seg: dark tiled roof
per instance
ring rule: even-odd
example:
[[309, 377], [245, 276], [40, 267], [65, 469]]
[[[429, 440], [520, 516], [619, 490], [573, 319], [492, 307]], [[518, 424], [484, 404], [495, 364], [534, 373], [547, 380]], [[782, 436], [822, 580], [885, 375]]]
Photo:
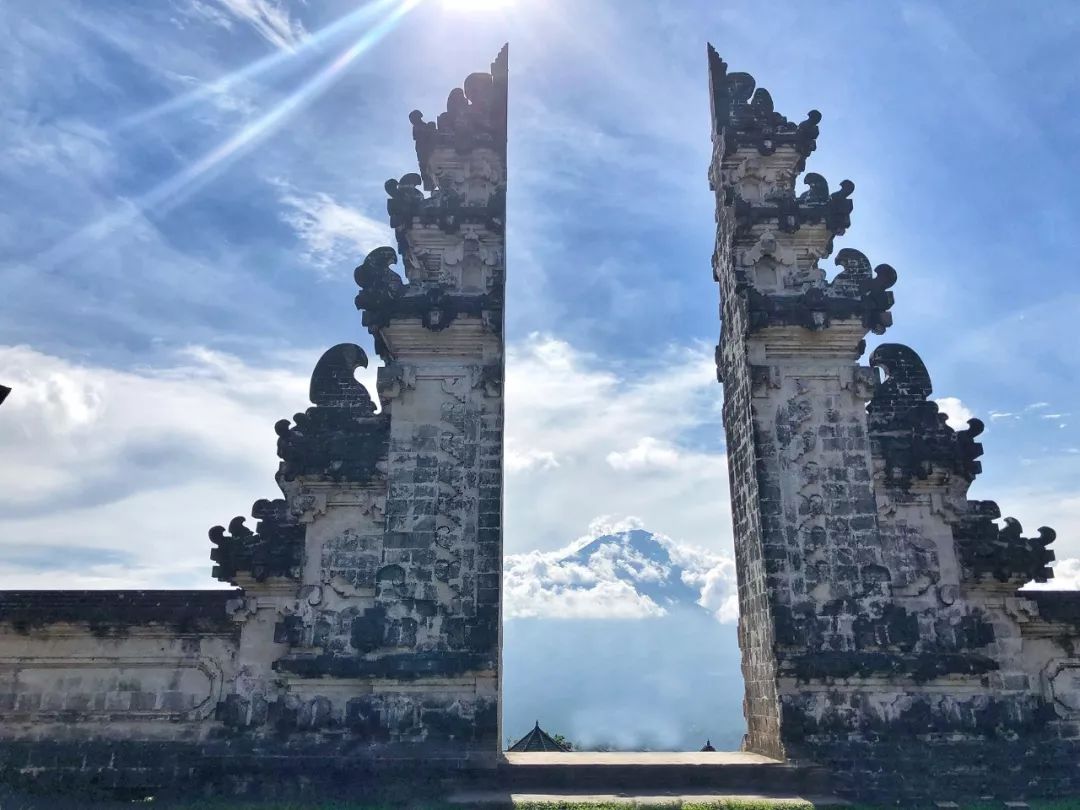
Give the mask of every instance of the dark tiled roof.
[[518, 741], [509, 747], [508, 752], [563, 752], [571, 750], [566, 746], [561, 744], [540, 728], [538, 720], [533, 729]]

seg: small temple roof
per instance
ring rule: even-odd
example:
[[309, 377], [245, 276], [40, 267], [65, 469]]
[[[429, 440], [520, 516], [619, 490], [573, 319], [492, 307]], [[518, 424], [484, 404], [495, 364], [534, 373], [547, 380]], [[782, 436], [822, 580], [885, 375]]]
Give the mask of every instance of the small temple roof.
[[542, 729], [537, 721], [533, 729], [507, 749], [511, 752], [561, 752], [570, 751], [568, 747], [558, 742]]
[[704, 752], [715, 752], [716, 750], [711, 744], [711, 740], [707, 739], [705, 746], [699, 751]]

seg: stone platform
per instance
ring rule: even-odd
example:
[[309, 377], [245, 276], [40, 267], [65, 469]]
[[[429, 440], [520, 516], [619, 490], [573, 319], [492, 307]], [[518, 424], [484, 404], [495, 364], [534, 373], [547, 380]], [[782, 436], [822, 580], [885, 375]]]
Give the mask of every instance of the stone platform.
[[551, 805], [553, 809], [573, 804], [638, 807], [662, 807], [679, 808], [685, 805], [714, 805], [736, 803], [758, 804], [767, 803], [779, 808], [816, 808], [849, 806], [847, 802], [831, 796], [795, 796], [749, 793], [654, 793], [644, 794], [639, 792], [601, 793], [528, 793], [483, 792], [455, 794], [447, 798], [450, 804], [469, 807], [497, 807]]
[[670, 800], [681, 795], [695, 795], [699, 801], [705, 795], [753, 795], [775, 797], [823, 796], [829, 793], [826, 774], [819, 768], [794, 765], [752, 753], [732, 752], [662, 752], [630, 753], [571, 752], [567, 753], [508, 753], [493, 776], [478, 778], [476, 786], [457, 795], [476, 795], [492, 790], [508, 794], [576, 796], [585, 795], [664, 795]]

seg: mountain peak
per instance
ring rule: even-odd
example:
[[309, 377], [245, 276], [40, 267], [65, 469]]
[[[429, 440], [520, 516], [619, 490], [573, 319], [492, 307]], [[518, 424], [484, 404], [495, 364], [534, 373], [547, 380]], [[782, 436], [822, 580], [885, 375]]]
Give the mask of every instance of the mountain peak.
[[671, 541], [642, 528], [635, 528], [603, 535], [587, 542], [575, 551], [564, 556], [561, 561], [607, 571], [620, 581], [628, 585], [641, 596], [646, 597], [665, 610], [683, 608], [704, 610], [699, 603], [701, 591], [689, 584], [684, 567], [674, 562], [668, 545]]

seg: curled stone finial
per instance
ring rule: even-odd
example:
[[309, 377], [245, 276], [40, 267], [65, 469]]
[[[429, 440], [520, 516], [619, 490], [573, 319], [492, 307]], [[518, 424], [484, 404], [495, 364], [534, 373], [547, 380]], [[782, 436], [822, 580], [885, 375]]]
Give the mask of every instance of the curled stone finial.
[[917, 353], [909, 347], [901, 344], [889, 343], [878, 346], [872, 354], [869, 361], [871, 366], [881, 368], [885, 371], [886, 376], [874, 397], [880, 411], [890, 407], [894, 413], [902, 409], [908, 409], [926, 401], [933, 391], [929, 374], [923, 362]]
[[437, 139], [437, 127], [435, 122], [424, 122], [424, 114], [419, 110], [413, 110], [409, 115], [418, 163], [420, 169], [424, 187], [429, 190], [434, 188], [435, 184], [434, 178], [426, 168]]
[[386, 204], [391, 226], [395, 231], [409, 227], [412, 223], [414, 217], [418, 215], [424, 200], [423, 192], [418, 188], [422, 182], [421, 175], [416, 173], [408, 173], [396, 180], [392, 178], [387, 180], [384, 187], [389, 197]]
[[1004, 526], [998, 526], [994, 521], [1001, 513], [994, 501], [967, 501], [968, 509], [953, 528], [958, 554], [966, 579], [973, 581], [991, 579], [1010, 584], [1018, 588], [1031, 581], [1045, 582], [1054, 576], [1049, 564], [1056, 558], [1054, 552], [1048, 548], [1056, 538], [1056, 531], [1046, 526], [1038, 528], [1038, 536], [1033, 538], [1023, 537], [1023, 529], [1019, 521], [1011, 517], [1004, 518]]
[[844, 248], [836, 255], [835, 264], [844, 269], [829, 284], [829, 295], [859, 300], [862, 304], [863, 324], [876, 334], [883, 334], [892, 323], [892, 316], [888, 311], [894, 303], [894, 297], [890, 289], [897, 281], [897, 273], [889, 264], [880, 264], [871, 271], [871, 263], [863, 253], [852, 248]]
[[322, 355], [313, 372], [310, 385], [310, 400], [314, 405], [326, 407], [343, 407], [356, 409], [369, 413], [374, 413], [374, 405], [366, 388], [355, 379], [356, 369], [368, 367], [368, 359], [364, 350], [355, 344], [343, 343], [331, 348]]
[[244, 516], [236, 516], [229, 522], [228, 532], [221, 526], [212, 527], [208, 534], [215, 547], [211, 551], [211, 559], [216, 563], [212, 576], [222, 581], [238, 584], [237, 577], [242, 572], [260, 582], [272, 577], [299, 579], [303, 562], [304, 528], [289, 513], [285, 499], [260, 499], [252, 506], [252, 514], [258, 522], [254, 532], [246, 526]]
[[397, 262], [398, 256], [392, 247], [379, 247], [369, 253], [362, 264], [354, 270], [354, 280], [361, 289], [355, 300], [357, 309], [374, 312], [387, 307], [404, 293], [405, 285], [400, 276], [389, 268]]
[[983, 452], [982, 445], [974, 440], [984, 428], [979, 420], [971, 420], [966, 430], [958, 432], [947, 425], [947, 418], [929, 398], [933, 391], [931, 380], [924, 363], [914, 350], [901, 344], [880, 344], [870, 357], [870, 366], [884, 369], [886, 376], [878, 385], [867, 407], [868, 421], [875, 455], [884, 460], [887, 480], [897, 482], [929, 477], [934, 471], [957, 474], [971, 481], [981, 470], [981, 464], [976, 460]]
[[823, 115], [817, 110], [813, 109], [808, 112], [806, 119], [797, 126], [795, 144], [797, 151], [806, 158], [816, 149], [816, 140], [820, 132], [819, 125]]
[[367, 356], [361, 348], [353, 344], [338, 344], [324, 353], [313, 371], [310, 388], [311, 408], [294, 416], [295, 425], [284, 419], [276, 423], [278, 454], [282, 461], [279, 474], [285, 480], [293, 480], [299, 476], [327, 477], [336, 480], [364, 483], [376, 475], [379, 462], [385, 458], [388, 445], [388, 416], [374, 413], [375, 407], [367, 389], [355, 379], [356, 369], [368, 366]]
[[11, 392], [11, 388], [6, 386], [0, 385], [0, 404], [2, 404], [7, 397]]
[[820, 174], [812, 172], [807, 172], [803, 178], [804, 184], [808, 186], [808, 190], [798, 197], [799, 201], [826, 203], [829, 197], [829, 188], [827, 180]]

